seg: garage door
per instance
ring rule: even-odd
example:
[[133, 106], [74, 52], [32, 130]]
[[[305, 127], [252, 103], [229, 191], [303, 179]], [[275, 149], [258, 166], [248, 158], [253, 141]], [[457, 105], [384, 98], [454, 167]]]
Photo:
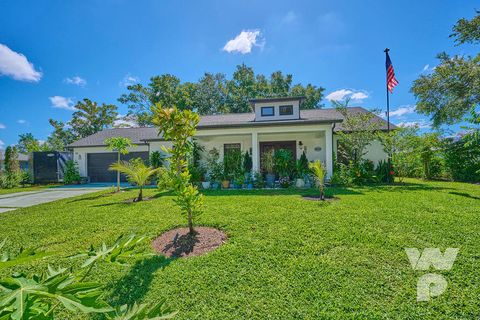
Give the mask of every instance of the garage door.
[[[87, 174], [90, 179], [90, 182], [116, 182], [116, 171], [109, 171], [108, 169], [111, 164], [117, 161], [117, 153], [87, 153]], [[148, 156], [148, 152], [131, 152], [125, 155], [121, 155], [121, 160], [128, 161], [135, 158], [140, 158], [147, 162], [149, 157]], [[126, 177], [121, 174], [121, 181], [126, 182]]]

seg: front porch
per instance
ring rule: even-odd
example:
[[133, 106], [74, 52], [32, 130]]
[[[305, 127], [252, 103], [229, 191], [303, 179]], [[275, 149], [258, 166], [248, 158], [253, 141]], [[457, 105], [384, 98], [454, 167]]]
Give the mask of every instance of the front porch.
[[299, 159], [304, 151], [309, 161], [319, 160], [324, 164], [327, 171], [327, 177], [331, 176], [333, 172], [333, 149], [332, 128], [330, 124], [324, 125], [284, 126], [258, 127], [260, 128], [239, 128], [208, 130], [202, 130], [198, 132], [195, 138], [205, 149], [204, 156], [215, 147], [220, 153], [220, 158], [222, 159], [227, 149], [236, 148], [244, 152], [248, 151], [251, 155], [252, 159], [252, 172], [261, 171], [261, 157], [263, 152], [270, 149], [276, 150], [282, 148], [291, 150], [295, 160]]

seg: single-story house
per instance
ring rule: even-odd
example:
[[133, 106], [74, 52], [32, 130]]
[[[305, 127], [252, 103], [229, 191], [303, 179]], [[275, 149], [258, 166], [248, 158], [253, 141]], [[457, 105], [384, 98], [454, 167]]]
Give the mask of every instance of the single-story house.
[[[30, 166], [29, 161], [30, 163], [30, 156], [27, 154], [18, 153], [18, 160], [20, 169], [24, 171], [28, 171]], [[5, 152], [4, 150], [0, 150], [0, 171], [4, 170]]]
[[[290, 149], [297, 160], [304, 151], [309, 161], [320, 160], [325, 164], [328, 176], [332, 175], [334, 153], [336, 153], [338, 137], [337, 132], [342, 130], [343, 117], [339, 112], [332, 108], [324, 109], [300, 110], [303, 97], [296, 98], [275, 98], [251, 100], [253, 112], [236, 114], [223, 114], [202, 116], [197, 128], [195, 139], [205, 148], [205, 157], [209, 150], [216, 148], [220, 151], [220, 157], [230, 149], [239, 149], [243, 152], [249, 151], [253, 161], [253, 171], [261, 171], [261, 156], [265, 151], [273, 149]], [[129, 154], [122, 156], [124, 160], [139, 157], [147, 160], [151, 152], [162, 150], [162, 145], [170, 146], [172, 142], [163, 140], [158, 134], [158, 129], [154, 127], [139, 127], [135, 128], [117, 128], [104, 130], [70, 144], [69, 148], [73, 150], [73, 158], [78, 164], [81, 176], [89, 177], [91, 182], [108, 182], [115, 181], [115, 173], [108, 170], [109, 165], [116, 161], [116, 153], [106, 149], [104, 141], [108, 138], [118, 136], [128, 137], [136, 146], [131, 148]], [[369, 146], [365, 158], [375, 162], [386, 159], [387, 155], [379, 142], [376, 141]], [[387, 122], [376, 115], [372, 121], [379, 121], [381, 130], [387, 130]], [[361, 107], [350, 107], [348, 112], [365, 113], [369, 111]]]

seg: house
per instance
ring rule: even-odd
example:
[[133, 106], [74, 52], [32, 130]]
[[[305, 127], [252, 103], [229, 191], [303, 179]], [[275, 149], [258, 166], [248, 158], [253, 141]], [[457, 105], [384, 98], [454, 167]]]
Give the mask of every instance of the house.
[[[18, 160], [20, 169], [23, 171], [28, 171], [29, 167], [29, 163], [30, 159], [29, 155], [20, 153], [18, 155]], [[0, 173], [3, 169], [4, 170], [5, 151], [4, 150], [0, 150]]]
[[[232, 149], [239, 149], [243, 152], [249, 151], [253, 161], [253, 171], [261, 171], [261, 155], [267, 150], [290, 149], [297, 160], [304, 151], [309, 161], [320, 160], [325, 164], [327, 171], [327, 176], [331, 176], [333, 169], [333, 159], [337, 149], [338, 131], [342, 130], [343, 116], [334, 109], [299, 110], [304, 98], [300, 97], [293, 98], [275, 98], [251, 100], [253, 112], [249, 113], [209, 115], [201, 117], [195, 138], [199, 144], [205, 147], [205, 157], [207, 152], [215, 147], [219, 150], [222, 158], [224, 153]], [[73, 152], [74, 160], [79, 164], [80, 175], [89, 177], [91, 182], [106, 182], [115, 181], [115, 173], [108, 170], [109, 165], [116, 161], [116, 153], [107, 150], [104, 141], [108, 138], [118, 136], [129, 137], [136, 146], [130, 149], [130, 153], [121, 157], [125, 160], [138, 157], [147, 160], [152, 151], [161, 151], [163, 145], [170, 146], [172, 142], [163, 140], [158, 134], [158, 129], [153, 127], [142, 127], [140, 128], [118, 128], [105, 130], [79, 140], [69, 145]], [[375, 162], [388, 158], [380, 143], [375, 141], [368, 148], [365, 158]], [[379, 122], [381, 130], [387, 130], [387, 122], [379, 117], [375, 116], [372, 121]], [[348, 112], [365, 113], [370, 111], [360, 107], [350, 107]]]

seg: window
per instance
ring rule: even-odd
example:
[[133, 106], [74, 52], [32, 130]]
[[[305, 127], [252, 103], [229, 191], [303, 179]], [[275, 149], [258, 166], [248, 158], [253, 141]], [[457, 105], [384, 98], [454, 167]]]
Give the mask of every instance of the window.
[[279, 107], [279, 114], [282, 115], [293, 115], [293, 105], [284, 105]]
[[224, 155], [226, 155], [233, 152], [240, 152], [241, 150], [241, 144], [239, 143], [230, 143], [228, 144], [224, 144]]
[[261, 116], [273, 116], [275, 115], [274, 108], [273, 106], [268, 106], [270, 107], [261, 107]]

